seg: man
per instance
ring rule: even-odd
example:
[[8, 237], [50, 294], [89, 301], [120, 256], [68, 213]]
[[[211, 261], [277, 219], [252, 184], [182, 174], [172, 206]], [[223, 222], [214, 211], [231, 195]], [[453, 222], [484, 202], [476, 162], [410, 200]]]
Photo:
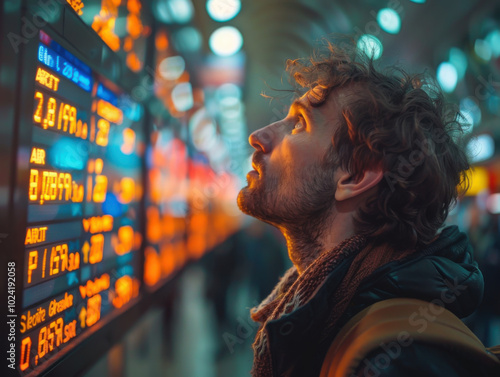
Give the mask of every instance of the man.
[[[466, 187], [467, 156], [455, 140], [460, 126], [457, 113], [449, 111], [439, 93], [420, 76], [411, 76], [396, 68], [383, 73], [375, 68], [372, 61], [353, 48], [329, 45], [328, 51], [317, 55], [308, 62], [288, 61], [287, 69], [298, 85], [299, 94], [285, 118], [252, 133], [248, 141], [255, 150], [252, 161], [254, 170], [247, 174], [248, 185], [239, 192], [238, 205], [243, 212], [277, 227], [285, 235], [290, 259], [294, 265], [283, 277], [273, 291], [252, 313], [252, 318], [261, 324], [254, 343], [253, 376], [318, 376], [328, 348], [341, 327], [359, 311], [378, 301], [398, 297], [414, 298], [429, 301], [445, 297], [443, 305], [461, 318], [470, 315], [481, 301], [483, 286], [482, 276], [473, 259], [467, 237], [455, 227], [441, 229], [460, 187]], [[373, 364], [375, 355], [369, 356], [356, 373], [360, 376], [461, 376], [471, 372], [438, 349], [416, 345], [404, 348], [388, 365]], [[418, 313], [425, 320], [431, 320], [429, 313]]]

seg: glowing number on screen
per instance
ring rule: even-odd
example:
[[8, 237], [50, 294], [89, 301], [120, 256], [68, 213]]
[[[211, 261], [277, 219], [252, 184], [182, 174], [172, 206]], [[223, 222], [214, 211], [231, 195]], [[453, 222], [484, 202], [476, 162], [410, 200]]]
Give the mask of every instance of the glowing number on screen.
[[43, 358], [47, 352], [48, 350], [46, 327], [42, 327], [39, 333], [38, 346], [38, 356], [39, 358]]
[[43, 99], [43, 95], [42, 93], [37, 91], [36, 93], [35, 91], [35, 99], [39, 99], [38, 104], [33, 117], [34, 122], [39, 123], [41, 123], [42, 119], [42, 111]]
[[[48, 330], [48, 333], [47, 340], [49, 352], [54, 350], [54, 341], [55, 328], [56, 324], [55, 322], [51, 322], [49, 326], [47, 326]], [[54, 331], [51, 330], [53, 330], [54, 328]]]
[[62, 318], [58, 318], [56, 321], [55, 333], [56, 337], [56, 346], [59, 347], [63, 342], [63, 328], [64, 323]]
[[107, 120], [103, 119], [99, 119], [97, 123], [97, 127], [98, 129], [96, 137], [96, 144], [102, 146], [107, 146], [108, 142], [108, 139], [110, 124]]
[[69, 107], [69, 116], [68, 114], [70, 128], [69, 129], [69, 133], [71, 134], [76, 133], [77, 125], [77, 111], [75, 107], [67, 105], [64, 105]]
[[38, 196], [38, 185], [39, 171], [36, 169], [31, 169], [30, 172], [29, 194], [29, 199], [32, 201], [37, 200]]
[[30, 251], [28, 259], [28, 274], [27, 283], [31, 283], [32, 277], [32, 272], [37, 268], [38, 258], [38, 251], [34, 250], [36, 251]]
[[55, 99], [51, 96], [48, 101], [47, 108], [47, 115], [45, 120], [44, 121], [44, 126], [45, 124], [49, 127], [54, 127], [55, 123], [55, 116], [57, 104]]
[[29, 366], [29, 364], [30, 350], [32, 342], [30, 337], [27, 337], [22, 340], [21, 347], [21, 348], [20, 369], [23, 371], [27, 369]]
[[58, 273], [59, 271], [59, 267], [60, 257], [58, 254], [59, 250], [60, 252], [61, 245], [57, 245], [57, 246], [52, 247], [50, 261], [49, 267], [49, 271], [50, 275], [53, 275]]

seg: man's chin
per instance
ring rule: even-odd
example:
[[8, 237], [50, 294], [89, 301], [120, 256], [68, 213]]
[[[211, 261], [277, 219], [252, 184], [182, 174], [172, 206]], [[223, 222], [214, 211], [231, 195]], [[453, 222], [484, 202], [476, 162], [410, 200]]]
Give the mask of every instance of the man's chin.
[[262, 198], [262, 194], [257, 192], [255, 187], [253, 188], [246, 186], [240, 190], [237, 199], [237, 203], [239, 208], [242, 212], [255, 218], [262, 219], [262, 204], [261, 202]]

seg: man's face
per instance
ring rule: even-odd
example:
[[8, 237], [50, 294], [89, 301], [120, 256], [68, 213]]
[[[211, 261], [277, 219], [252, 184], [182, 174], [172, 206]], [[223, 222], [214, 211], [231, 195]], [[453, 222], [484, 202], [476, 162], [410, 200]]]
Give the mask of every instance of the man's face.
[[334, 204], [336, 181], [334, 175], [336, 167], [331, 151], [332, 137], [340, 119], [340, 108], [337, 98], [337, 92], [332, 92], [321, 107], [312, 107], [305, 95], [291, 105], [288, 115], [283, 119], [256, 131], [250, 135], [249, 142], [256, 150], [253, 155], [253, 170], [247, 174], [248, 185], [241, 190], [238, 196], [238, 205], [243, 212], [277, 226], [297, 225], [308, 219], [322, 219], [326, 213], [330, 212]]

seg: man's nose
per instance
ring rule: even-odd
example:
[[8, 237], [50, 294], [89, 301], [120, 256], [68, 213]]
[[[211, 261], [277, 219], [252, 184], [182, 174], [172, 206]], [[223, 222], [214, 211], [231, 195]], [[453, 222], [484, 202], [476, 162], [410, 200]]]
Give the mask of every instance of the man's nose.
[[276, 122], [267, 126], [257, 130], [252, 133], [249, 137], [249, 142], [251, 146], [257, 150], [264, 152], [262, 153], [267, 153], [271, 151], [278, 137], [279, 127], [276, 127]]

